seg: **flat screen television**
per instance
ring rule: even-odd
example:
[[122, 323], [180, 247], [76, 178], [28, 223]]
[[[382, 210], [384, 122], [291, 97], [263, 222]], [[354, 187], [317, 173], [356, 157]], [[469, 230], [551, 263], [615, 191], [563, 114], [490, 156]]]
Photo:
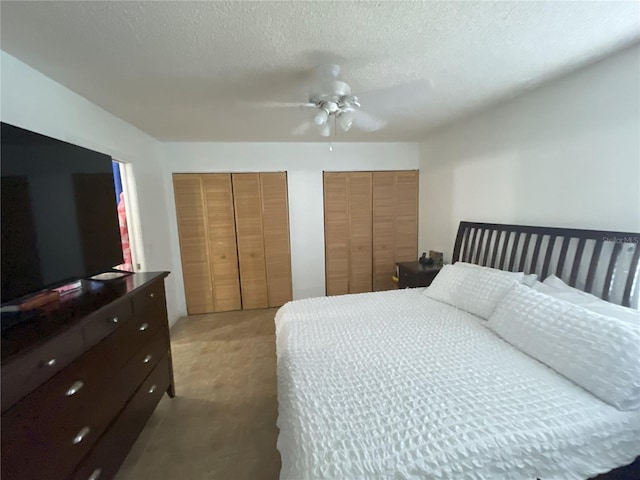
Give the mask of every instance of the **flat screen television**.
[[0, 171], [1, 185], [1, 304], [41, 290], [55, 287], [110, 270], [123, 262], [111, 157], [107, 155], [51, 138], [1, 122], [0, 140], [1, 144]]

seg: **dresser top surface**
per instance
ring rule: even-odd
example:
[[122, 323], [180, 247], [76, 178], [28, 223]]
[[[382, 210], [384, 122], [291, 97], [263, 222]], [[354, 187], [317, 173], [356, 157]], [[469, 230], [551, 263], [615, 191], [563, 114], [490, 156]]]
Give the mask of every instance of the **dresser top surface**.
[[[62, 296], [59, 301], [53, 302], [31, 312], [2, 313], [1, 360], [2, 364], [16, 356], [31, 349], [79, 324], [83, 319], [104, 307], [131, 295], [137, 290], [157, 280], [167, 277], [169, 272], [139, 272], [117, 279], [106, 281], [83, 280], [82, 288]], [[12, 325], [5, 329], [7, 323]]]

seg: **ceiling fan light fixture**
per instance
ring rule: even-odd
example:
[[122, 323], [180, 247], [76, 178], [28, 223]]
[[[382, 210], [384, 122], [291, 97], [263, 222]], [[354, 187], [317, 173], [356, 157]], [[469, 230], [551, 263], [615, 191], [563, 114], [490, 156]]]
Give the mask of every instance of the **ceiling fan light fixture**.
[[326, 125], [328, 121], [329, 115], [329, 114], [325, 109], [321, 109], [314, 118], [314, 121], [316, 125], [321, 126]]
[[321, 127], [320, 131], [320, 135], [324, 137], [329, 137], [331, 134], [331, 128], [329, 123], [327, 123]]
[[328, 101], [324, 103], [323, 108], [330, 114], [332, 114], [336, 112], [340, 109], [339, 105], [334, 101]]

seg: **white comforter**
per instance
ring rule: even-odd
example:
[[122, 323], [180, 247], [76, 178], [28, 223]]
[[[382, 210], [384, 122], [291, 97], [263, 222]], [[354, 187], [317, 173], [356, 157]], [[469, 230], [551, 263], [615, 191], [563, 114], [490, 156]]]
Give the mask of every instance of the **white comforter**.
[[640, 452], [640, 412], [620, 412], [507, 343], [483, 326], [481, 319], [421, 295], [422, 289], [301, 300], [288, 303], [276, 315], [278, 370], [279, 429], [278, 447], [282, 458], [281, 480], [329, 479], [333, 480], [432, 479], [583, 479], [631, 462]]

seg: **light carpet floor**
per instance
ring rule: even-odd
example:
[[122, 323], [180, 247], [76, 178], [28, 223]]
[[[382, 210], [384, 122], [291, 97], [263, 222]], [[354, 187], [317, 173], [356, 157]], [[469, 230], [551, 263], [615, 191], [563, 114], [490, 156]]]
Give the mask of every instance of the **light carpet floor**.
[[277, 392], [274, 323], [275, 309], [219, 313], [181, 318], [171, 331], [171, 340], [177, 396], [173, 400], [165, 394], [122, 466], [115, 480], [278, 480], [281, 459], [276, 449]]

